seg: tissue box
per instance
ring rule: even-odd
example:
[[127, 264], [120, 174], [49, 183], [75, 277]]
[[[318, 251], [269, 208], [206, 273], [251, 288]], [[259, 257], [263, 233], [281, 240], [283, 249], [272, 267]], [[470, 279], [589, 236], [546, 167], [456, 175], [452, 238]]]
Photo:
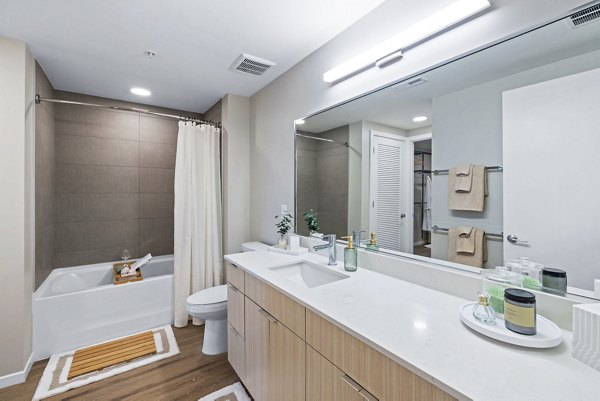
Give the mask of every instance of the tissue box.
[[600, 303], [582, 304], [573, 306], [573, 345], [572, 356], [591, 367], [600, 371]]

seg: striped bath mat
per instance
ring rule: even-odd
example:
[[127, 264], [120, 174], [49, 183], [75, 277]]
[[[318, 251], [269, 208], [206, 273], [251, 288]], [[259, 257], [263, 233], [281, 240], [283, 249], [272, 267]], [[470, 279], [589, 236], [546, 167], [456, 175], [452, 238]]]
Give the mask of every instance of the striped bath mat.
[[130, 336], [124, 337], [77, 350], [52, 355], [46, 367], [33, 397], [33, 401], [41, 400], [115, 375], [179, 354], [179, 350], [171, 326], [167, 325]]

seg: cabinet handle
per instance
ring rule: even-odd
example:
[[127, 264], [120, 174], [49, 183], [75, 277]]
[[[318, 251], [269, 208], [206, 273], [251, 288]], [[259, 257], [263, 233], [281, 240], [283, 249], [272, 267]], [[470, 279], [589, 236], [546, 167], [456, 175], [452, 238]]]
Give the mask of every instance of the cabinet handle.
[[359, 390], [359, 393], [363, 398], [364, 399], [368, 401], [379, 401], [378, 399], [369, 392], [363, 388], [364, 389]]
[[259, 312], [260, 314], [267, 319], [272, 323], [277, 324], [278, 322], [278, 320], [263, 309], [261, 308], [260, 307]]
[[229, 285], [232, 290], [237, 293], [240, 291], [234, 286], [230, 283]]
[[355, 390], [355, 391], [360, 392], [362, 389], [362, 387], [356, 382], [347, 375], [345, 374], [344, 373], [341, 377], [341, 379]]

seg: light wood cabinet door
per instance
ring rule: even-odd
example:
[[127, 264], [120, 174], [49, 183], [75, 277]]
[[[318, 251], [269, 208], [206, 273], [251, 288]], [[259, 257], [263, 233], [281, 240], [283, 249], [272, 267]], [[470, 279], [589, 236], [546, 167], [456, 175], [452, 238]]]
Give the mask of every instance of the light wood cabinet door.
[[241, 335], [238, 333], [232, 325], [228, 323], [228, 360], [242, 381], [242, 382], [246, 382], [245, 371], [245, 342]]
[[270, 324], [269, 320], [265, 318], [263, 309], [247, 298], [245, 300], [245, 327], [246, 331], [245, 342], [245, 384], [252, 396], [257, 401], [264, 401], [268, 400], [269, 357], [269, 338]]
[[227, 288], [227, 320], [242, 338], [245, 338], [245, 314], [244, 301], [245, 297], [243, 293], [235, 287], [228, 283]]
[[269, 355], [269, 395], [268, 399], [271, 401], [305, 401], [305, 363], [306, 343], [278, 321], [273, 318], [270, 322]]
[[335, 366], [323, 356], [307, 344], [306, 349], [306, 401], [329, 401], [334, 400], [333, 394], [334, 390]]

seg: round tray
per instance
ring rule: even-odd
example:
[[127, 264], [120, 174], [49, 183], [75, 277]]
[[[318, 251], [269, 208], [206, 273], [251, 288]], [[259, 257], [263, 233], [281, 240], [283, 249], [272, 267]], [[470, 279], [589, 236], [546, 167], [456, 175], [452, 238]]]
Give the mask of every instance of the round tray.
[[522, 335], [506, 329], [504, 319], [497, 317], [494, 324], [485, 324], [476, 319], [473, 315], [473, 307], [478, 303], [468, 303], [460, 307], [460, 318], [463, 323], [472, 329], [480, 333], [500, 341], [520, 346], [534, 348], [549, 348], [554, 347], [560, 344], [562, 340], [562, 333], [560, 328], [551, 321], [538, 314], [536, 318], [537, 322], [537, 334], [533, 335]]

